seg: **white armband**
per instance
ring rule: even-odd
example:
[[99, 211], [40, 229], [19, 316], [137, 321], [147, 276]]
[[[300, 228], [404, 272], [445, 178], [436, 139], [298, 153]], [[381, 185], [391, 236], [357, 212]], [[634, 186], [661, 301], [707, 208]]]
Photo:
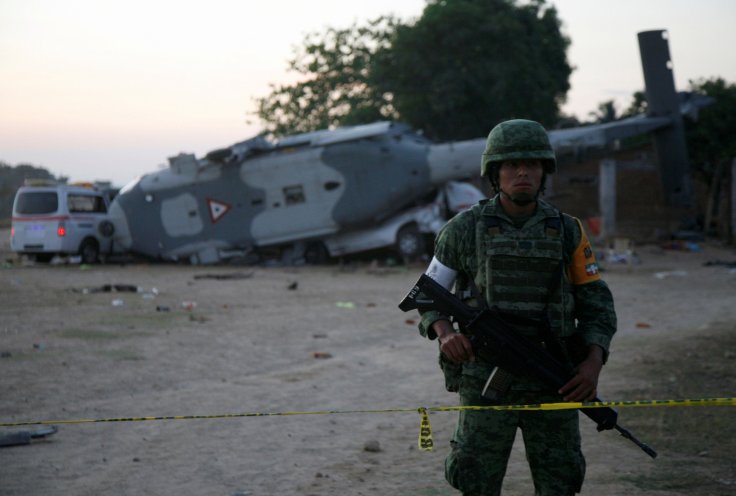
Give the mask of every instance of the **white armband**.
[[451, 290], [458, 272], [444, 265], [434, 257], [425, 273], [425, 274], [449, 291]]

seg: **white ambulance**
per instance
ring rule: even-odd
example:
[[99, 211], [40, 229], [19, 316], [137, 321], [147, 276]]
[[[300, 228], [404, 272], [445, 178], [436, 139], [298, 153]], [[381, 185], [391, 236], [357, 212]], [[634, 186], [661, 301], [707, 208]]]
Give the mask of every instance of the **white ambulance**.
[[40, 181], [32, 181], [17, 190], [13, 206], [11, 236], [11, 249], [19, 254], [41, 262], [50, 261], [54, 255], [80, 255], [82, 263], [94, 263], [98, 261], [101, 254], [111, 253], [114, 227], [108, 216], [109, 194], [91, 184], [58, 184]]

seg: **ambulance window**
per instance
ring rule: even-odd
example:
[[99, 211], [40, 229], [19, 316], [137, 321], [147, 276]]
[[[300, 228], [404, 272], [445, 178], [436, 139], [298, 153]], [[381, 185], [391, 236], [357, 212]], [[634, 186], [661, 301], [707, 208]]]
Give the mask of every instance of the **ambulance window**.
[[55, 213], [58, 209], [58, 199], [57, 192], [27, 192], [19, 194], [16, 205], [16, 214], [46, 214]]
[[68, 208], [70, 213], [106, 213], [106, 207], [103, 199], [101, 196], [69, 194], [67, 198]]

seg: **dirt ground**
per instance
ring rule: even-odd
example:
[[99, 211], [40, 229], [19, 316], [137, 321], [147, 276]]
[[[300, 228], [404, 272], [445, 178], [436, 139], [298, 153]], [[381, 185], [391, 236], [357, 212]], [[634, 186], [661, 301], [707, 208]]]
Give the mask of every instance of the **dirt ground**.
[[[378, 267], [365, 263], [319, 267], [198, 267], [169, 265], [23, 266], [8, 251], [6, 230], [0, 232], [0, 262], [9, 259], [0, 270], [0, 422], [241, 413], [409, 408], [456, 405], [455, 395], [444, 391], [435, 344], [422, 340], [415, 329], [416, 314], [402, 314], [396, 307], [424, 267]], [[58, 424], [59, 433], [23, 446], [0, 448], [0, 494], [5, 495], [291, 495], [360, 495], [379, 494], [429, 496], [457, 494], [443, 480], [443, 463], [457, 413], [432, 413], [435, 450], [430, 454], [417, 449], [420, 415], [410, 412], [341, 414], [134, 422]], [[704, 265], [707, 261], [736, 262], [734, 249], [705, 244], [700, 252], [638, 246], [639, 264], [608, 264], [604, 276], [614, 292], [620, 327], [601, 379], [600, 396], [610, 400], [736, 397], [736, 270], [724, 264]], [[588, 418], [581, 418], [588, 469], [583, 494], [736, 495], [736, 408], [730, 407], [620, 408], [620, 423], [659, 451], [656, 461], [613, 432], [597, 433]], [[534, 493], [521, 444], [516, 443], [503, 489], [505, 495], [528, 495]], [[138, 293], [93, 291], [115, 283], [138, 286]], [[0, 428], [0, 434], [37, 427]], [[212, 279], [207, 275], [231, 275], [232, 279]]]

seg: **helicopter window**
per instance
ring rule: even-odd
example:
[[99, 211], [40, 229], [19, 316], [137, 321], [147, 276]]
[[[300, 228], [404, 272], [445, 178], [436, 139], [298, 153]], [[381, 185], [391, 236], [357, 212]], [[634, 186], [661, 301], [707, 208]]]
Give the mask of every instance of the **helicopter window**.
[[305, 202], [305, 198], [302, 185], [298, 185], [296, 186], [288, 186], [283, 189], [284, 196], [286, 205], [291, 205]]

